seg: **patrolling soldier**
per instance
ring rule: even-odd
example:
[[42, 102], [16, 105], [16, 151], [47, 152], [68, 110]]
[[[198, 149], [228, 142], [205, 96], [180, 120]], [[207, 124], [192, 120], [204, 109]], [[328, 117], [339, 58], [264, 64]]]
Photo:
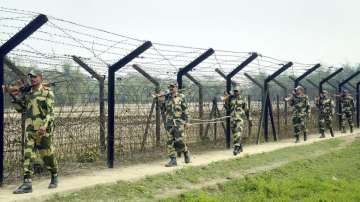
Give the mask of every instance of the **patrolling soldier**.
[[343, 90], [343, 92], [340, 98], [341, 112], [341, 128], [343, 133], [346, 133], [345, 123], [346, 121], [347, 120], [350, 127], [350, 131], [352, 134], [353, 130], [353, 113], [355, 108], [354, 105], [354, 100], [351, 94], [347, 90]]
[[235, 87], [233, 91], [233, 95], [226, 96], [224, 100], [229, 103], [231, 119], [231, 131], [233, 135], [233, 144], [234, 146], [233, 155], [236, 155], [243, 151], [244, 127], [244, 121], [246, 118], [249, 122], [250, 125], [252, 123], [251, 122], [249, 114], [249, 109], [246, 102], [244, 100], [242, 96], [240, 96], [240, 91], [239, 87]]
[[164, 166], [169, 167], [177, 166], [176, 154], [184, 154], [185, 163], [190, 163], [190, 154], [186, 145], [185, 140], [184, 134], [184, 130], [188, 125], [188, 121], [187, 104], [185, 98], [183, 94], [178, 93], [177, 84], [171, 84], [168, 86], [169, 90], [169, 94], [157, 95], [161, 104], [161, 109], [165, 116], [165, 121], [164, 125], [167, 132], [168, 137], [167, 144], [167, 151], [170, 161]]
[[54, 95], [48, 86], [43, 84], [43, 76], [41, 71], [34, 69], [28, 74], [31, 81], [31, 87], [29, 90], [17, 95], [13, 101], [14, 106], [17, 111], [23, 113], [25, 116], [25, 139], [24, 152], [23, 173], [24, 175], [23, 184], [16, 189], [13, 193], [18, 194], [28, 193], [32, 192], [32, 182], [31, 178], [33, 173], [32, 169], [37, 152], [43, 160], [44, 164], [51, 174], [51, 180], [48, 188], [51, 189], [56, 188], [58, 184], [58, 165], [54, 154], [53, 141], [54, 114], [53, 110], [54, 104]]
[[334, 134], [332, 124], [332, 120], [334, 113], [334, 103], [333, 101], [326, 90], [323, 90], [320, 94], [320, 96], [315, 99], [315, 103], [319, 110], [319, 126], [320, 138], [325, 138], [325, 128], [327, 127], [330, 131], [331, 137], [334, 137]]
[[299, 143], [300, 142], [299, 138], [302, 133], [304, 136], [304, 141], [307, 141], [307, 133], [306, 122], [310, 115], [310, 105], [308, 96], [304, 94], [304, 88], [300, 86], [299, 86], [294, 89], [294, 90], [291, 96], [285, 98], [285, 101], [289, 101], [291, 106], [293, 107], [293, 113], [292, 120], [294, 128], [295, 138], [296, 138], [295, 143]]

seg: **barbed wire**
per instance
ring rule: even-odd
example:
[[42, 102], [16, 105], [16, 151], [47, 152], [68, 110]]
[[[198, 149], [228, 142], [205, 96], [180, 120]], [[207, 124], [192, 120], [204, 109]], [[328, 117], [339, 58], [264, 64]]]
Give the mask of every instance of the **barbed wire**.
[[[26, 58], [21, 61], [27, 61], [32, 64], [44, 65], [48, 68], [54, 67], [59, 68], [63, 64], [70, 63], [72, 68], [78, 66], [72, 60], [71, 56], [75, 55], [82, 58], [95, 69], [103, 74], [107, 74], [107, 68], [146, 41], [144, 40], [123, 35], [98, 28], [88, 26], [51, 16], [48, 16], [49, 21], [22, 44], [9, 54], [16, 58]], [[143, 53], [142, 55], [132, 61], [131, 64], [141, 64], [149, 74], [165, 78], [174, 76], [178, 70], [191, 62], [207, 49], [203, 48], [154, 42], [152, 48]], [[246, 51], [237, 51], [221, 50], [215, 49], [215, 54], [204, 61], [192, 70], [192, 75], [198, 79], [211, 78], [208, 76], [213, 76], [215, 81], [221, 80], [220, 76], [214, 73], [215, 68], [219, 68], [225, 73], [229, 73], [237, 66], [249, 57], [252, 52]], [[1, 22], [0, 26], [3, 30], [0, 33], [0, 41], [3, 42], [13, 35], [24, 26], [28, 19], [34, 18], [39, 13], [28, 11], [0, 7], [0, 16]], [[279, 68], [281, 64], [286, 64], [288, 61], [268, 56], [259, 54], [256, 64], [252, 63], [245, 67], [243, 71], [255, 74], [254, 69], [260, 69], [267, 74], [274, 72]], [[294, 62], [292, 69], [292, 74], [296, 75], [307, 70], [311, 64], [298, 62]], [[118, 75], [123, 77], [127, 73], [136, 73], [130, 65], [126, 65]], [[6, 16], [5, 12], [13, 16]], [[237, 79], [244, 79], [241, 75]], [[43, 45], [41, 46], [36, 44], [39, 42]]]

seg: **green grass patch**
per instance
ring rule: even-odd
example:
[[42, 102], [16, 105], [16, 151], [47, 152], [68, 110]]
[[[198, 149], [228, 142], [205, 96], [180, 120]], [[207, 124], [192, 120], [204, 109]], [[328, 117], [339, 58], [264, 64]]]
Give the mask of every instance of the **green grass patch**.
[[[218, 179], [231, 178], [234, 173], [240, 173], [245, 170], [249, 170], [254, 167], [270, 165], [274, 163], [288, 161], [294, 161], [300, 159], [309, 158], [330, 150], [337, 148], [344, 141], [340, 139], [332, 139], [308, 145], [286, 148], [267, 153], [260, 154], [224, 161], [215, 162], [205, 166], [195, 166], [177, 170], [171, 173], [167, 173], [150, 176], [135, 182], [125, 182], [121, 181], [115, 184], [109, 185], [100, 185], [93, 187], [84, 189], [78, 192], [62, 194], [58, 194], [46, 201], [118, 201], [141, 200], [155, 200], [155, 196], [164, 192], [168, 189], [184, 189], [190, 185], [194, 185], [206, 182], [212, 179]], [[221, 199], [222, 189], [225, 190], [224, 186], [231, 186], [227, 184], [225, 185], [220, 185], [215, 189], [219, 196], [210, 194], [211, 190], [205, 190], [192, 193], [188, 193], [176, 199], [168, 199], [171, 200], [180, 200], [209, 201], [213, 200], [217, 201]], [[259, 187], [249, 185], [245, 190], [252, 190], [255, 192], [259, 190]], [[235, 184], [233, 189], [237, 190], [242, 186]], [[303, 167], [305, 169], [307, 165], [302, 161]], [[234, 182], [238, 184], [242, 180]], [[279, 171], [279, 175], [284, 172]], [[231, 155], [230, 150], [228, 155]], [[315, 162], [315, 160], [308, 160]]]
[[300, 160], [270, 171], [239, 179], [235, 179], [225, 183], [195, 191], [182, 194], [176, 197], [163, 200], [164, 202], [177, 201], [196, 201], [200, 202], [223, 201], [314, 201], [360, 201], [360, 140], [357, 140], [349, 147], [320, 156], [316, 158]]

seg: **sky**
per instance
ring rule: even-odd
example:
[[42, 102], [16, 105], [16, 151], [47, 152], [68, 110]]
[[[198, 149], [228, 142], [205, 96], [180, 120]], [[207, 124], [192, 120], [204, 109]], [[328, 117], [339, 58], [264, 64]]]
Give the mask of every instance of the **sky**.
[[360, 1], [354, 0], [239, 0], [183, 0], [179, 1], [163, 0], [75, 0], [52, 1], [48, 0], [0, 0], [0, 6], [8, 8], [22, 9], [41, 13], [121, 34], [141, 39], [157, 42], [205, 48], [239, 51], [251, 51], [289, 61], [295, 61], [309, 64], [320, 63], [331, 66], [338, 66], [348, 63], [354, 65], [360, 63], [360, 28], [359, 24], [360, 16]]

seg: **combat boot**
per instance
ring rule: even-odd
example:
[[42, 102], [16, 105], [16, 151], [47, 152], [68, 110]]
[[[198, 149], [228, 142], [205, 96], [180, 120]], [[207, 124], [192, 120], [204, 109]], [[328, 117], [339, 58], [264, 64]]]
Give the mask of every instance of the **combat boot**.
[[170, 161], [166, 164], [165, 163], [165, 167], [172, 167], [177, 166], [177, 163], [175, 155], [174, 157], [170, 157]]
[[297, 134], [295, 137], [296, 138], [295, 143], [299, 143], [300, 142], [299, 137]]
[[53, 175], [52, 174], [50, 183], [48, 187], [50, 189], [52, 189], [57, 188], [58, 184], [58, 176], [57, 175]]
[[342, 127], [342, 133], [346, 133], [346, 128], [344, 127]]
[[353, 133], [353, 126], [350, 126], [350, 133]]
[[330, 131], [331, 137], [335, 137], [334, 136], [333, 128], [330, 128]]
[[31, 179], [27, 178], [26, 180], [25, 178], [23, 184], [16, 189], [13, 193], [14, 194], [18, 194], [31, 193], [32, 191], [32, 183]]
[[233, 155], [235, 156], [241, 152], [241, 146], [237, 145], [234, 146]]
[[190, 155], [189, 151], [185, 151], [184, 153], [184, 157], [185, 163], [190, 163], [191, 162]]
[[304, 132], [304, 141], [307, 141], [307, 134], [308, 133]]
[[321, 134], [320, 137], [321, 138], [325, 138], [325, 133], [323, 131], [319, 134]]

